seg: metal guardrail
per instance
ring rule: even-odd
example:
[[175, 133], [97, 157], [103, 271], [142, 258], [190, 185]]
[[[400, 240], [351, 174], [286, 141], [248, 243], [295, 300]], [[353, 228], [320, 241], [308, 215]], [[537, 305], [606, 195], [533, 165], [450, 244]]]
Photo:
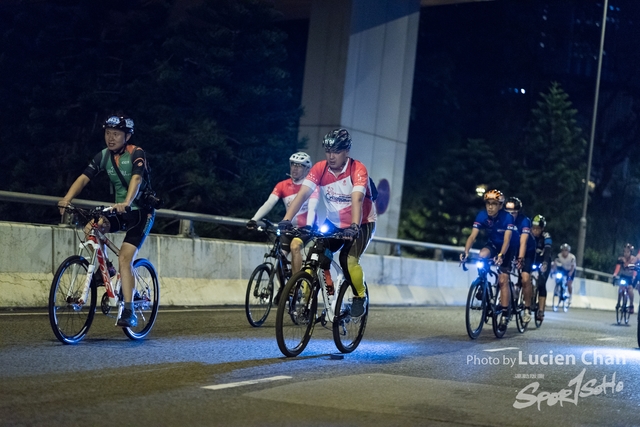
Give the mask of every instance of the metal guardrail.
[[[174, 219], [182, 221], [194, 221], [237, 226], [244, 226], [248, 220], [237, 218], [204, 214], [166, 209], [160, 209], [156, 211], [156, 217]], [[373, 242], [395, 245], [462, 253], [464, 250], [464, 246], [456, 246], [391, 238], [374, 236], [372, 239]], [[0, 201], [27, 203], [45, 205], [56, 206], [61, 197], [59, 197], [12, 192], [0, 190]], [[92, 208], [98, 206], [108, 206], [112, 203], [81, 199], [74, 199], [73, 203], [78, 206], [88, 208]], [[581, 267], [577, 267], [578, 271], [593, 275], [596, 279], [600, 277], [613, 278], [612, 274], [589, 269], [584, 269]], [[187, 225], [181, 225], [180, 229], [184, 230], [183, 234], [188, 234], [188, 231], [191, 227]], [[472, 249], [471, 253], [478, 253], [478, 250]]]

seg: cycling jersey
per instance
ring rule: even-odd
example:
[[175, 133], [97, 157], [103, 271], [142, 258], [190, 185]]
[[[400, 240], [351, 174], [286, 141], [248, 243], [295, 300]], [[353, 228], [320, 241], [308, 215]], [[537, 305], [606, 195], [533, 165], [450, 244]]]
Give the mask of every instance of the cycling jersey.
[[550, 265], [551, 260], [552, 240], [550, 234], [547, 232], [543, 232], [540, 237], [536, 238], [534, 237], [536, 248], [536, 263], [547, 262], [547, 265]]
[[376, 210], [371, 198], [371, 192], [368, 185], [369, 179], [366, 167], [359, 161], [349, 158], [340, 173], [336, 174], [328, 167], [326, 160], [318, 162], [313, 166], [302, 184], [314, 190], [319, 187], [327, 212], [327, 219], [338, 228], [347, 228], [352, 224], [351, 209], [351, 193], [360, 192], [365, 195], [362, 208], [362, 218], [361, 225], [374, 222], [377, 218]]
[[[271, 194], [281, 199], [285, 205], [285, 208], [288, 209], [291, 203], [295, 198], [300, 189], [303, 184], [295, 184], [291, 178], [280, 182], [275, 186]], [[305, 227], [308, 223], [307, 216], [309, 208], [309, 198], [303, 204], [297, 214], [293, 217], [291, 222], [294, 227]], [[311, 197], [312, 198], [314, 197], [313, 193]], [[312, 220], [311, 224], [313, 224]]]
[[[514, 220], [514, 224], [520, 235], [525, 234], [528, 236], [526, 246], [526, 252], [527, 254], [535, 252], [536, 244], [535, 240], [533, 236], [530, 231], [531, 227], [531, 220], [526, 216], [522, 214], [518, 214], [518, 215]], [[518, 247], [519, 248], [520, 243], [518, 237]]]
[[[145, 172], [147, 167], [145, 154], [141, 147], [127, 144], [122, 152], [113, 156], [116, 163], [115, 166], [111, 159], [111, 152], [106, 148], [94, 156], [83, 173], [91, 180], [103, 170], [105, 170], [115, 190], [115, 203], [123, 203], [129, 189], [124, 187], [118, 175], [115, 170], [116, 164], [127, 184], [129, 183], [133, 175], [140, 175], [143, 179], [138, 193], [138, 197], [146, 187], [147, 183], [147, 176]], [[131, 204], [131, 209], [136, 210], [141, 208], [135, 199]]]
[[635, 265], [637, 261], [636, 257], [630, 255], [628, 259], [623, 256], [618, 258], [616, 267], [614, 273], [614, 275], [629, 277], [633, 278], [635, 275]]
[[[506, 230], [512, 230], [512, 239], [514, 234], [518, 237], [516, 241], [519, 241], [519, 234], [514, 224], [514, 219], [512, 215], [501, 209], [496, 216], [492, 218], [488, 214], [486, 210], [479, 212], [474, 222], [473, 227], [481, 230], [483, 229], [487, 230], [489, 242], [496, 246], [499, 251], [504, 241], [504, 234]], [[510, 240], [510, 249], [512, 245], [513, 240]]]
[[571, 253], [569, 253], [567, 257], [563, 257], [561, 252], [559, 253], [556, 259], [556, 265], [562, 268], [569, 273], [573, 268], [574, 271], [577, 264], [576, 263], [576, 257]]

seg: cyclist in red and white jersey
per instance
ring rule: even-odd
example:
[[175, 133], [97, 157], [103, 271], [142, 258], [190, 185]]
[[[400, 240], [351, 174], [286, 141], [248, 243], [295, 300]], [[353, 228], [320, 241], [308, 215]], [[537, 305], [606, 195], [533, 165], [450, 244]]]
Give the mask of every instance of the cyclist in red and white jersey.
[[[308, 173], [312, 165], [310, 156], [304, 152], [298, 152], [291, 155], [289, 159], [290, 165], [290, 178], [279, 182], [274, 188], [269, 197], [246, 225], [248, 229], [255, 229], [257, 226], [257, 221], [265, 217], [281, 199], [287, 209], [298, 193], [302, 185], [304, 179]], [[291, 251], [292, 261], [292, 273], [294, 274], [301, 269], [302, 261], [302, 248], [309, 239], [303, 236], [292, 238], [284, 233], [281, 237], [281, 248], [287, 254]], [[297, 227], [313, 226], [315, 221], [315, 212], [318, 199], [316, 195], [305, 201], [302, 205], [297, 213], [293, 218], [292, 224]]]
[[305, 179], [297, 196], [292, 202], [279, 226], [282, 230], [291, 227], [291, 221], [301, 205], [307, 200], [316, 188], [320, 189], [320, 196], [326, 207], [328, 221], [343, 232], [349, 240], [332, 240], [329, 245], [332, 252], [339, 251], [344, 244], [340, 254], [340, 263], [349, 279], [357, 295], [353, 300], [351, 315], [357, 318], [366, 312], [366, 286], [364, 282], [364, 273], [359, 261], [374, 234], [377, 216], [375, 206], [372, 200], [367, 169], [362, 163], [349, 157], [352, 140], [347, 130], [339, 128], [329, 132], [323, 139], [326, 159], [315, 164]]

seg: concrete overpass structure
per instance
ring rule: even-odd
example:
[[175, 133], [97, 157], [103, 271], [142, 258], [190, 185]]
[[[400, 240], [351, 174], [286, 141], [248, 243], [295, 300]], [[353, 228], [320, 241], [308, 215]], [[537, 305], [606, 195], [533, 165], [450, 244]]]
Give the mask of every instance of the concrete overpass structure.
[[308, 140], [308, 151], [315, 162], [325, 157], [320, 142], [329, 130], [339, 127], [347, 128], [354, 139], [351, 156], [365, 163], [377, 184], [386, 179], [379, 203], [379, 216], [376, 234], [385, 237], [397, 237], [403, 184], [420, 8], [425, 7], [492, 0], [273, 0], [275, 7], [282, 12], [284, 19], [309, 19], [309, 28], [302, 99], [304, 115], [300, 121], [299, 138]]

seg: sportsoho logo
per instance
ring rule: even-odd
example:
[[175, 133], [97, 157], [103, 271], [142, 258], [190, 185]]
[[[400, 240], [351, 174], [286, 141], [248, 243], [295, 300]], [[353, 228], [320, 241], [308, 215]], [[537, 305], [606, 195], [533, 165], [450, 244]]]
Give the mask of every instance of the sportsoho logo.
[[[617, 377], [617, 372], [593, 377], [587, 373], [587, 367], [617, 367], [628, 364], [624, 352], [608, 352], [600, 349], [584, 350], [581, 354], [547, 352], [528, 354], [518, 351], [516, 356], [504, 354], [499, 356], [488, 356], [466, 355], [466, 365], [498, 365], [519, 371], [513, 375], [515, 379], [526, 379], [533, 380], [517, 392], [513, 406], [517, 409], [522, 409], [534, 406], [540, 411], [544, 403], [549, 406], [572, 404], [577, 406], [580, 400], [593, 396], [604, 395], [614, 395], [624, 390], [624, 382]], [[545, 374], [538, 372], [543, 368], [547, 370], [561, 366], [585, 366], [578, 374], [559, 389], [549, 391], [544, 389], [540, 381], [545, 379]], [[518, 350], [511, 347], [500, 350]]]

